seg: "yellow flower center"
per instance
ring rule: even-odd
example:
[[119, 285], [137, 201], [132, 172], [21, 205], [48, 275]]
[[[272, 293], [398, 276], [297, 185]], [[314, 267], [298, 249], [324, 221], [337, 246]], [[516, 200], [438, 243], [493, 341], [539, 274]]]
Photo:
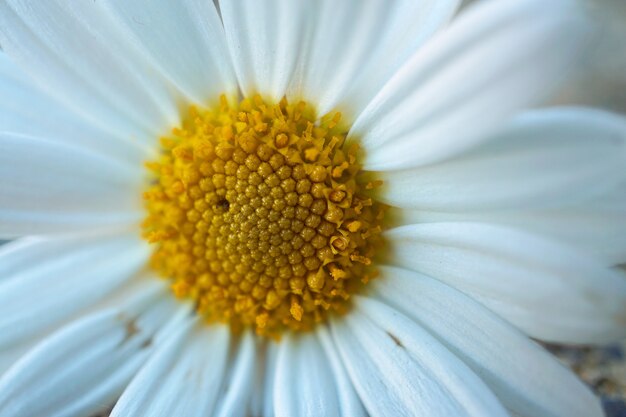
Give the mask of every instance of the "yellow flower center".
[[217, 108], [200, 109], [192, 106], [181, 128], [174, 129], [171, 135], [161, 139], [162, 153], [159, 160], [146, 164], [154, 175], [154, 183], [144, 195], [148, 214], [143, 226], [145, 239], [155, 244], [151, 265], [164, 277], [172, 280], [172, 289], [176, 296], [194, 300], [198, 313], [211, 322], [227, 322], [236, 329], [251, 325], [260, 334], [275, 337], [285, 330], [308, 330], [331, 313], [343, 313], [349, 308], [349, 297], [375, 275], [370, 267], [381, 229], [383, 208], [365, 195], [363, 191], [376, 185], [361, 178], [357, 146], [345, 143], [346, 131], [340, 127], [340, 112], [317, 118], [312, 107], [303, 102], [289, 103], [284, 98], [279, 104], [267, 103], [257, 96], [231, 106], [223, 96]]

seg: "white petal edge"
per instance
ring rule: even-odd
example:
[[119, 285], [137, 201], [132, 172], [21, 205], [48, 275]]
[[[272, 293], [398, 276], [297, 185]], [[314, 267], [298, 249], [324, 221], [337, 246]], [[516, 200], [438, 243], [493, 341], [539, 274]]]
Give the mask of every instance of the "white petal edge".
[[569, 206], [547, 209], [508, 210], [494, 211], [438, 212], [418, 210], [391, 209], [388, 215], [398, 225], [407, 225], [419, 223], [464, 222], [489, 223], [510, 227], [550, 237], [577, 247], [603, 261], [608, 265], [617, 265], [626, 263], [626, 183], [594, 199]]
[[569, 344], [603, 344], [626, 338], [626, 277], [622, 272], [608, 268], [602, 262], [576, 249], [555, 241], [514, 229], [489, 224], [471, 223], [432, 223], [406, 226], [388, 230], [383, 235], [389, 246], [387, 263], [410, 269], [438, 279], [468, 294], [533, 337], [546, 341]]
[[337, 388], [325, 354], [319, 342], [314, 333], [307, 334], [287, 334], [280, 341], [277, 358], [274, 391], [275, 417], [284, 417], [299, 416], [297, 417], [338, 416], [340, 411], [337, 396]]
[[596, 397], [573, 373], [562, 365], [551, 355], [512, 326], [472, 299], [437, 280], [412, 271], [386, 266], [379, 266], [381, 276], [368, 286], [371, 295], [398, 310], [425, 328], [479, 375], [506, 407], [520, 416], [529, 417], [602, 417], [602, 409]]
[[151, 148], [129, 137], [114, 134], [97, 127], [36, 87], [20, 68], [12, 62], [6, 55], [0, 51], [0, 96], [4, 98], [0, 103], [0, 131], [39, 137], [88, 149], [92, 151], [116, 158], [132, 166], [139, 166], [151, 153]]
[[178, 113], [167, 82], [161, 75], [149, 57], [130, 43], [126, 35], [100, 2], [67, 2], [60, 0], [33, 3], [25, 0], [8, 0], [0, 4], [0, 42], [5, 53], [34, 79], [40, 87], [96, 125], [133, 139], [151, 142], [172, 125], [178, 124]]
[[383, 416], [481, 416], [509, 416], [505, 410], [492, 393], [476, 375], [434, 338], [416, 324], [398, 312], [377, 301], [357, 296], [354, 300], [354, 309], [346, 316], [332, 320], [332, 334], [353, 383], [370, 415]]
[[[264, 414], [265, 398], [267, 389], [266, 384], [266, 376], [264, 373], [264, 369], [268, 366], [267, 345], [267, 341], [259, 340], [259, 338], [255, 338], [255, 344], [257, 352], [257, 357], [252, 378], [253, 386], [263, 387], [259, 389], [253, 389], [248, 406], [248, 414], [255, 416], [273, 415], [272, 413]], [[271, 401], [272, 389], [268, 396]]]
[[351, 0], [339, 2], [324, 0], [316, 3], [310, 12], [308, 32], [301, 49], [292, 82], [288, 91], [288, 96], [303, 97], [316, 103], [320, 116], [335, 110], [340, 110], [346, 122], [351, 123], [383, 85], [408, 57], [450, 19], [460, 2], [456, 0], [402, 0], [391, 2], [380, 0], [361, 1]]
[[227, 42], [242, 93], [247, 96], [257, 93], [267, 96], [276, 101], [280, 100], [285, 94], [297, 61], [301, 44], [306, 32], [307, 21], [311, 16], [309, 2], [270, 0], [247, 1], [221, 0], [219, 4]]
[[305, 99], [315, 104], [321, 115], [338, 108], [351, 120], [407, 57], [449, 19], [459, 5], [459, 0], [444, 0], [396, 1], [392, 3], [381, 0], [364, 2], [349, 0], [340, 2], [322, 1], [316, 3], [267, 0], [253, 2], [221, 0], [220, 4], [228, 41], [243, 94], [260, 93], [279, 101], [286, 92], [288, 98]]
[[[315, 20], [314, 38], [310, 40], [310, 53], [298, 68], [302, 85], [295, 84], [291, 86], [291, 94], [300, 91], [303, 97], [316, 97], [320, 114], [325, 114], [337, 109], [341, 111], [345, 121], [351, 124], [366, 107], [383, 86], [414, 52], [424, 45], [433, 35], [447, 24], [462, 3], [458, 0], [397, 0], [392, 2], [381, 0], [364, 2], [359, 0], [341, 1], [341, 11], [337, 1], [326, 0]], [[337, 19], [338, 14], [346, 20]], [[296, 73], [295, 82], [299, 78]]]
[[465, 11], [448, 29], [434, 38], [410, 59], [383, 88], [354, 123], [350, 137], [360, 142], [365, 151], [364, 170], [391, 170], [404, 169], [439, 161], [460, 153], [485, 140], [487, 135], [497, 129], [519, 111], [537, 104], [562, 81], [588, 35], [588, 27], [574, 1], [558, 0], [547, 3], [541, 0], [521, 0], [514, 2], [504, 2], [494, 0], [481, 2]]
[[238, 346], [236, 355], [233, 360], [229, 363], [229, 373], [226, 377], [223, 388], [223, 392], [219, 396], [215, 417], [245, 417], [249, 414], [250, 401], [252, 397], [252, 392], [257, 387], [253, 386], [255, 374], [255, 366], [258, 359], [255, 337], [251, 331], [246, 331], [237, 342]]
[[163, 73], [178, 90], [181, 98], [189, 102], [201, 104], [215, 104], [220, 95], [223, 94], [232, 99], [237, 97], [238, 87], [225, 39], [224, 30], [220, 18], [212, 1], [195, 0], [185, 0], [174, 2], [167, 0], [141, 0], [129, 2], [106, 0], [103, 4], [130, 32], [127, 36], [135, 38], [139, 48], [145, 49]]
[[366, 417], [367, 415], [363, 405], [354, 388], [354, 386], [348, 375], [340, 357], [338, 350], [333, 340], [328, 326], [320, 325], [316, 331], [317, 335], [329, 361], [333, 374], [334, 380], [336, 385], [340, 411], [340, 415], [354, 417]]
[[99, 237], [33, 238], [23, 242], [10, 243], [0, 248], [0, 321], [0, 346], [4, 349], [31, 339], [45, 333], [95, 303], [105, 298], [131, 279], [144, 265], [149, 255], [146, 245], [135, 235], [114, 235]]
[[141, 300], [152, 298], [157, 294], [163, 291], [165, 286], [161, 280], [154, 276], [142, 274], [138, 274], [122, 284], [110, 294], [106, 294], [103, 298], [84, 309], [78, 309], [70, 314], [65, 314], [62, 318], [39, 330], [22, 341], [13, 342], [5, 340], [0, 348], [0, 375], [43, 340], [68, 325], [82, 318], [105, 310], [119, 308], [120, 306], [137, 305], [141, 306]]
[[84, 317], [68, 325], [45, 339], [30, 351], [0, 378], [0, 416], [38, 417], [44, 414], [51, 417], [67, 417], [79, 415], [90, 415], [111, 403], [118, 397], [151, 351], [158, 331], [162, 324], [172, 317], [177, 306], [163, 290], [159, 293], [148, 292], [131, 304], [103, 310]]
[[274, 416], [275, 405], [273, 400], [276, 372], [276, 368], [279, 344], [272, 341], [259, 342], [259, 345], [264, 345], [262, 358], [257, 365], [256, 381], [256, 385], [261, 388], [254, 390], [251, 402], [252, 415], [267, 416]]
[[112, 411], [111, 417], [141, 416], [154, 417], [168, 417], [172, 416], [201, 417], [212, 414], [222, 384], [226, 369], [230, 342], [230, 331], [227, 326], [219, 325], [209, 327], [195, 319], [178, 325], [172, 332], [168, 340], [159, 347], [126, 389]]
[[132, 168], [113, 159], [82, 149], [33, 137], [5, 133], [0, 135], [0, 177], [4, 179], [0, 184], [0, 237], [9, 238], [27, 234], [39, 234], [51, 232], [64, 232], [94, 228], [119, 228], [135, 226], [142, 216], [141, 195], [144, 173], [140, 166]]
[[375, 175], [383, 181], [383, 186], [377, 190], [376, 197], [383, 202], [401, 208], [448, 212], [514, 209], [556, 208], [596, 198], [626, 180], [626, 118], [607, 112], [589, 109], [557, 108], [530, 112], [518, 117], [486, 144], [454, 159], [430, 166], [398, 171], [380, 172]]

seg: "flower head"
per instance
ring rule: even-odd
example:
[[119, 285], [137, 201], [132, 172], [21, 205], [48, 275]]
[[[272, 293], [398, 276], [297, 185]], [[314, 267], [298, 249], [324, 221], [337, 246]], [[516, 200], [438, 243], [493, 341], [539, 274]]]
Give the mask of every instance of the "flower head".
[[626, 261], [626, 120], [599, 110], [564, 108], [533, 110], [565, 76], [589, 33], [575, 0], [490, 0], [458, 14], [459, 0], [386, 1], [221, 0], [217, 6], [209, 0], [157, 1], [5, 1], [0, 4], [0, 214], [0, 238], [16, 240], [0, 248], [0, 416], [87, 416], [114, 402], [113, 416], [547, 416], [600, 416], [600, 407], [590, 391], [530, 338], [559, 343], [598, 344], [626, 337], [626, 278], [612, 266]]

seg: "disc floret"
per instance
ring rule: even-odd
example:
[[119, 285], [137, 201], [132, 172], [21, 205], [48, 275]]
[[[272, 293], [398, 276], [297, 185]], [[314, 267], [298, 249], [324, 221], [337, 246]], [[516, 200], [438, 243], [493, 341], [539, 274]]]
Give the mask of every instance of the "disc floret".
[[217, 108], [200, 109], [192, 106], [183, 125], [161, 140], [162, 154], [159, 160], [146, 164], [154, 176], [154, 183], [144, 195], [148, 214], [143, 226], [144, 236], [156, 246], [150, 263], [161, 275], [172, 280], [172, 288], [177, 297], [194, 299], [199, 313], [209, 321], [227, 322], [236, 328], [251, 326], [260, 334], [274, 336], [285, 330], [308, 330], [331, 313], [344, 313], [349, 306], [349, 298], [374, 275], [371, 265], [381, 229], [383, 209], [368, 197], [364, 191], [374, 185], [361, 180], [358, 145], [346, 144], [346, 130], [341, 125], [341, 113], [333, 113], [317, 119], [313, 108], [305, 102], [290, 103], [285, 99], [276, 104], [266, 102], [259, 95], [231, 106], [223, 96]]

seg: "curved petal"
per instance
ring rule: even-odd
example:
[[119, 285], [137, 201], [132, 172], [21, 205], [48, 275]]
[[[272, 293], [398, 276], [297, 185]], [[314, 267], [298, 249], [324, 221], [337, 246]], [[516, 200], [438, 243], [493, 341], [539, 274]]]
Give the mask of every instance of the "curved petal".
[[244, 95], [249, 96], [256, 93], [267, 95], [278, 101], [284, 96], [295, 67], [306, 30], [307, 19], [311, 19], [310, 2], [271, 0], [246, 1], [228, 0], [220, 0], [220, 8], [228, 44], [241, 89]]
[[212, 1], [194, 0], [183, 0], [174, 2], [167, 0], [156, 0], [122, 1], [107, 0], [102, 2], [122, 24], [130, 31], [142, 48], [146, 50], [159, 68], [188, 101], [204, 104], [216, 102], [221, 93], [230, 97], [236, 97], [238, 88], [225, 40], [222, 23]]
[[489, 223], [512, 227], [541, 235], [545, 235], [578, 247], [609, 265], [617, 265], [626, 263], [626, 189], [623, 185], [607, 192], [607, 194], [575, 205], [556, 208], [517, 210], [485, 211], [438, 212], [397, 209], [390, 211], [389, 217], [395, 219], [397, 225], [406, 225], [418, 223], [447, 222], [470, 222]]
[[104, 310], [118, 308], [122, 305], [141, 305], [141, 300], [154, 298], [155, 294], [162, 292], [164, 288], [163, 282], [153, 276], [137, 275], [114, 290], [110, 295], [106, 294], [104, 298], [93, 303], [88, 307], [76, 310], [71, 314], [67, 314], [20, 341], [10, 340], [0, 341], [0, 375], [13, 365], [22, 357], [45, 339], [59, 330], [81, 318]]
[[354, 124], [350, 136], [361, 143], [366, 153], [364, 168], [370, 170], [390, 170], [410, 168], [442, 160], [459, 153], [486, 139], [486, 135], [496, 130], [520, 110], [537, 104], [564, 78], [563, 74], [571, 65], [587, 33], [587, 27], [575, 3], [568, 0], [557, 0], [547, 3], [541, 0], [521, 0], [516, 2], [484, 1], [469, 9], [446, 30], [418, 51], [394, 76], [373, 100]]
[[347, 121], [351, 122], [407, 58], [451, 18], [460, 2], [456, 0], [403, 0], [391, 2], [382, 0], [349, 0], [338, 2], [330, 0], [316, 2], [316, 7], [311, 12], [309, 32], [302, 49], [307, 52], [299, 60], [289, 91], [290, 95], [309, 98], [316, 103], [320, 115], [339, 109], [346, 115]]
[[152, 350], [152, 339], [163, 322], [170, 317], [176, 305], [162, 291], [157, 298], [161, 298], [162, 303], [152, 298], [149, 303], [151, 307], [146, 310], [132, 306], [104, 310], [85, 317], [63, 328], [40, 343], [4, 374], [0, 380], [0, 407], [3, 416], [27, 417], [50, 416], [91, 415], [116, 399]]
[[328, 365], [328, 361], [315, 335], [314, 333], [298, 335], [287, 334], [280, 342], [276, 367], [276, 374], [274, 388], [275, 417], [287, 417], [296, 416], [300, 417], [333, 416], [339, 415], [339, 406], [335, 384], [332, 373]]
[[44, 238], [31, 239], [25, 242], [12, 243], [2, 247], [0, 251], [0, 322], [0, 347], [4, 349], [29, 340], [50, 330], [95, 303], [113, 293], [115, 289], [131, 279], [136, 272], [144, 265], [148, 257], [148, 248], [139, 238], [133, 235], [118, 235], [98, 237], [75, 237], [48, 239]]
[[253, 385], [255, 373], [255, 362], [257, 359], [255, 337], [251, 331], [246, 331], [238, 342], [239, 346], [236, 356], [229, 366], [230, 371], [225, 381], [222, 393], [218, 396], [219, 400], [214, 415], [217, 417], [243, 417], [247, 416], [254, 387]]
[[456, 0], [400, 0], [392, 2], [380, 0], [357, 1], [359, 0], [305, 2], [282, 0], [263, 0], [252, 2], [232, 0], [221, 0], [220, 5], [231, 52], [244, 95], [257, 92], [279, 99], [286, 93], [289, 98], [304, 99], [315, 104], [321, 115], [339, 108], [351, 121], [404, 60], [451, 17], [460, 2]]
[[354, 417], [366, 417], [367, 415], [363, 405], [355, 390], [353, 385], [340, 358], [338, 350], [332, 338], [332, 336], [327, 326], [320, 326], [316, 332], [318, 337], [332, 368], [333, 377], [337, 387], [337, 394], [340, 411], [340, 415]]
[[476, 375], [434, 338], [416, 324], [401, 314], [376, 301], [356, 296], [354, 310], [344, 317], [332, 321], [333, 335], [351, 379], [370, 415], [383, 416], [481, 416], [507, 416], [508, 414], [492, 393]]
[[0, 376], [9, 368], [18, 361], [20, 357], [21, 357], [35, 346], [38, 340], [28, 340], [28, 341], [16, 344], [9, 347], [3, 347], [0, 351]]
[[111, 413], [111, 417], [130, 416], [168, 417], [172, 416], [203, 417], [212, 413], [221, 387], [227, 363], [230, 340], [229, 328], [222, 325], [213, 326], [209, 328], [195, 320], [190, 320], [185, 324], [179, 324], [168, 340], [151, 357], [124, 392]]
[[119, 228], [135, 226], [142, 215], [140, 192], [144, 174], [140, 166], [133, 169], [113, 159], [63, 144], [26, 136], [11, 134], [0, 134], [0, 178], [4, 178], [0, 185], [0, 237], [13, 237], [25, 234], [36, 234], [100, 228]]
[[379, 269], [382, 277], [371, 282], [372, 296], [383, 301], [415, 321], [425, 328], [480, 376], [506, 407], [517, 415], [527, 417], [599, 417], [603, 415], [599, 402], [588, 388], [572, 373], [547, 352], [520, 332], [480, 304], [456, 290], [434, 279], [412, 271], [382, 265]]
[[557, 208], [595, 198], [604, 194], [626, 180], [626, 119], [610, 113], [588, 109], [553, 109], [526, 113], [498, 134], [487, 144], [457, 158], [430, 166], [400, 171], [382, 172], [376, 175], [384, 182], [375, 196], [385, 203], [403, 208], [449, 212], [515, 209]]
[[36, 87], [33, 83], [4, 53], [0, 52], [0, 118], [0, 131], [9, 132], [44, 138], [81, 147], [116, 158], [127, 163], [132, 166], [140, 166], [151, 152], [150, 148], [127, 137], [113, 134], [93, 125], [65, 106]]
[[262, 353], [257, 364], [255, 383], [260, 389], [253, 390], [253, 394], [250, 403], [251, 415], [266, 416], [274, 416], [275, 407], [273, 398], [275, 382], [277, 357], [280, 344], [269, 341], [258, 341], [258, 347]]
[[167, 82], [160, 75], [146, 55], [129, 42], [126, 35], [100, 2], [69, 2], [58, 0], [34, 3], [26, 0], [9, 0], [0, 3], [0, 43], [7, 54], [37, 81], [40, 87], [96, 125], [139, 140], [152, 141], [179, 119], [175, 103], [169, 95]]
[[626, 336], [626, 278], [623, 273], [608, 268], [596, 260], [563, 244], [516, 230], [494, 225], [473, 223], [434, 223], [399, 227], [383, 233], [389, 244], [389, 263], [420, 272], [438, 279], [470, 295], [533, 337], [552, 342], [600, 344], [622, 339]]

